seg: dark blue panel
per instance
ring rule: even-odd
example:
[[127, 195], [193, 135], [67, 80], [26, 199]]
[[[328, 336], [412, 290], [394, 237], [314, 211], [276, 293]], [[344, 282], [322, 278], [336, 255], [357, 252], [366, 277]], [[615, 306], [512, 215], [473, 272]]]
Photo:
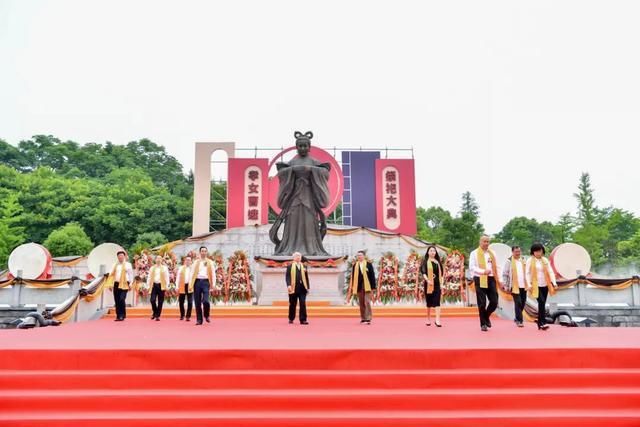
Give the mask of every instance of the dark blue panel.
[[[355, 226], [376, 227], [375, 182], [375, 160], [380, 158], [380, 152], [364, 152], [356, 151], [350, 153], [350, 163], [351, 181], [350, 183], [352, 208], [351, 206], [352, 220], [351, 225]], [[343, 163], [348, 157], [348, 152], [343, 152]]]

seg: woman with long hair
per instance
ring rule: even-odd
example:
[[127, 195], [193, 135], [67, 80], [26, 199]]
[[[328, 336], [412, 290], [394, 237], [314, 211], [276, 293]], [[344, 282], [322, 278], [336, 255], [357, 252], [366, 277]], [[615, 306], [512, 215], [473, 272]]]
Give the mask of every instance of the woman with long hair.
[[437, 327], [441, 327], [440, 318], [441, 311], [440, 307], [441, 293], [441, 283], [443, 279], [443, 266], [438, 251], [434, 245], [428, 247], [421, 266], [421, 272], [425, 289], [425, 293], [427, 309], [427, 326], [431, 326], [431, 307], [435, 308], [435, 313], [436, 317], [435, 324]]

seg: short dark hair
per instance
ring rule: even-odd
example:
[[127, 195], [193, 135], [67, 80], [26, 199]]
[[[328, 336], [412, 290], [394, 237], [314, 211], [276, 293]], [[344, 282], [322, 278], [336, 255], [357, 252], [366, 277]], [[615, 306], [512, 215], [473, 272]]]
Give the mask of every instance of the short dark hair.
[[118, 251], [116, 255], [118, 255], [123, 254], [126, 258], [126, 252], [121, 250], [119, 251]]
[[541, 250], [544, 256], [546, 253], [544, 246], [540, 243], [536, 242], [531, 246], [530, 254], [532, 255], [536, 252]]
[[202, 246], [199, 248], [199, 252], [203, 249], [207, 250], [208, 252], [208, 248], [204, 246]]
[[358, 254], [363, 253], [361, 254], [366, 255], [365, 251], [363, 250], [358, 250], [356, 254]]
[[522, 248], [518, 245], [515, 245], [511, 247], [512, 252], [517, 249], [521, 249]]

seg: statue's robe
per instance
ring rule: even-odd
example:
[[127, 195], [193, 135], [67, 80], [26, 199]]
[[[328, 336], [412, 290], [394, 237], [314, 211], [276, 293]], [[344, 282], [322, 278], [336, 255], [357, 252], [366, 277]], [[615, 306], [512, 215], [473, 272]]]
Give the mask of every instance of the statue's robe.
[[281, 217], [284, 223], [284, 227], [282, 240], [276, 245], [275, 255], [290, 255], [294, 252], [299, 252], [303, 255], [310, 256], [329, 256], [322, 244], [322, 240], [327, 227], [321, 210], [328, 205], [330, 196], [328, 186], [330, 164], [322, 163], [310, 157], [296, 157], [288, 163], [278, 163], [278, 176], [279, 182], [278, 205], [282, 210]]

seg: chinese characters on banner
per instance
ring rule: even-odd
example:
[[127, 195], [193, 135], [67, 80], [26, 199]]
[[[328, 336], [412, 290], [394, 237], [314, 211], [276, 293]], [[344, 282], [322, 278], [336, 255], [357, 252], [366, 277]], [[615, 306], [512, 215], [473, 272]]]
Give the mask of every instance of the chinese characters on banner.
[[227, 228], [267, 224], [268, 220], [268, 187], [267, 183], [268, 171], [268, 159], [230, 158], [228, 170], [227, 209]]
[[391, 165], [382, 169], [383, 189], [384, 196], [383, 207], [383, 222], [386, 228], [390, 230], [394, 230], [398, 228], [400, 224], [400, 215], [401, 211], [400, 204], [400, 194], [398, 190], [400, 186], [399, 181], [399, 173], [397, 169]]
[[385, 231], [413, 236], [416, 232], [417, 225], [416, 218], [415, 173], [413, 159], [379, 159], [375, 161], [376, 181], [376, 220], [378, 229]]
[[261, 203], [262, 195], [262, 172], [257, 166], [251, 166], [245, 170], [245, 212], [244, 225], [257, 225], [261, 223], [261, 211], [262, 207]]

